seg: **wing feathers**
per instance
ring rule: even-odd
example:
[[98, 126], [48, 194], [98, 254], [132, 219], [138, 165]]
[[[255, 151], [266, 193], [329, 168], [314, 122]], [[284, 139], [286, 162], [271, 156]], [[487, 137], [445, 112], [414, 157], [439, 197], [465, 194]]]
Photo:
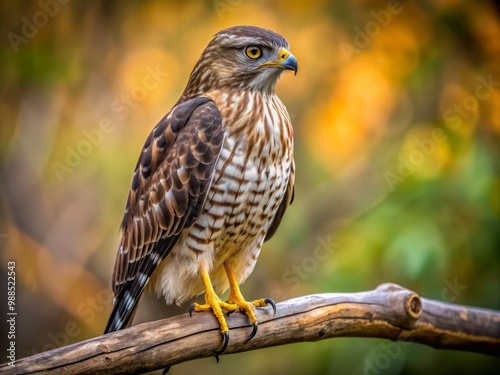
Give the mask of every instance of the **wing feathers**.
[[117, 330], [130, 323], [137, 302], [154, 269], [175, 245], [182, 230], [192, 225], [202, 211], [224, 140], [221, 116], [215, 104], [207, 98], [194, 98], [180, 104], [167, 114], [154, 129], [146, 141], [135, 171], [122, 224], [122, 238], [113, 275], [114, 292], [116, 297], [116, 304], [105, 332]]
[[265, 241], [269, 240], [275, 233], [278, 228], [280, 224], [284, 214], [289, 205], [292, 204], [294, 197], [294, 190], [295, 170], [295, 166], [293, 162], [292, 162], [290, 170], [290, 175], [287, 187], [287, 189], [280, 205], [269, 228], [265, 238]]

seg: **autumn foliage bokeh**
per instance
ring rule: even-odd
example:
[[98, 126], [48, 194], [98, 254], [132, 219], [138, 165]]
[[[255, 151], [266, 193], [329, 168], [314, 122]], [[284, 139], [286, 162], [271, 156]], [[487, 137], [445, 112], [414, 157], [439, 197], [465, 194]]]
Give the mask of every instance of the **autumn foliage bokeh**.
[[[308, 293], [361, 291], [391, 280], [412, 289], [425, 297], [500, 310], [500, 62], [499, 2], [455, 0], [423, 1], [272, 1], [228, 0], [200, 1], [87, 1], [39, 0], [1, 3], [0, 104], [1, 214], [0, 218], [1, 278], [6, 280], [7, 260], [16, 261], [17, 358], [102, 334], [112, 305], [110, 279], [119, 237], [118, 229], [138, 154], [149, 132], [177, 100], [198, 57], [216, 32], [229, 26], [247, 24], [269, 28], [285, 36], [299, 62], [298, 76], [284, 75], [276, 91], [289, 110], [295, 128], [296, 197], [275, 237], [266, 244], [254, 273], [241, 290], [250, 299], [268, 296], [278, 301]], [[476, 354], [438, 351], [412, 343], [389, 348], [384, 340], [344, 338], [282, 347], [224, 357], [218, 365], [211, 358], [173, 367], [171, 373], [228, 373], [237, 370], [239, 374], [354, 374], [483, 373], [500, 368], [499, 360]], [[166, 307], [161, 299], [145, 294], [135, 322], [157, 319], [187, 312], [187, 307]]]

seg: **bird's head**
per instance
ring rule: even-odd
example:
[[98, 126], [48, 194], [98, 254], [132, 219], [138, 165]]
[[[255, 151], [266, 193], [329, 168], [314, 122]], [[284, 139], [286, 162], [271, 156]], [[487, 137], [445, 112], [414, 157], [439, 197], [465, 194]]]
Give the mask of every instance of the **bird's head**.
[[278, 79], [285, 70], [291, 70], [297, 73], [298, 65], [296, 58], [290, 53], [288, 42], [280, 35], [270, 30], [251, 26], [238, 26], [223, 30], [216, 34], [203, 53], [192, 72], [185, 93], [190, 91], [198, 95], [209, 90], [225, 87], [238, 88], [273, 93]]

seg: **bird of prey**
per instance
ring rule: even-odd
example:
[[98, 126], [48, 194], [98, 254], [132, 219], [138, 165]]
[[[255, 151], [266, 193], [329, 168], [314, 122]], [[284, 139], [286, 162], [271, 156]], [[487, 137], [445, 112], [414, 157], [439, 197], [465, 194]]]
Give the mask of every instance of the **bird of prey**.
[[[242, 311], [248, 316], [253, 326], [249, 339], [257, 332], [257, 321], [254, 308], [271, 304], [275, 311], [276, 306], [270, 298], [264, 298], [249, 302], [243, 298], [239, 286], [252, 273], [264, 242], [273, 236], [294, 194], [293, 130], [288, 112], [276, 94], [275, 87], [280, 76], [287, 70], [297, 72], [298, 64], [285, 39], [271, 30], [250, 26], [238, 26], [219, 31], [207, 46], [194, 68], [180, 99], [152, 131], [145, 143], [136, 166], [121, 227], [121, 238], [113, 273], [114, 306], [105, 333], [117, 331], [131, 324], [140, 297], [148, 283], [169, 304], [180, 303], [205, 292], [205, 304], [192, 304], [189, 311], [211, 311], [217, 317], [223, 337], [222, 348], [216, 355], [225, 351], [229, 340], [229, 331], [224, 312]], [[217, 297], [230, 287], [227, 302]]]

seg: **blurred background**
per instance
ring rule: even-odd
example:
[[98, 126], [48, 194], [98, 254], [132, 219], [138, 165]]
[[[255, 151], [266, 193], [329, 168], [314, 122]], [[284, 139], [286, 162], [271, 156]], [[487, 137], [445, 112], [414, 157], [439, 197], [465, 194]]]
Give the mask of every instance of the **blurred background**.
[[[191, 1], [39, 1], [1, 2], [0, 87], [0, 173], [1, 215], [0, 220], [1, 278], [6, 280], [7, 261], [16, 261], [17, 358], [101, 335], [112, 307], [110, 280], [119, 238], [118, 230], [137, 158], [148, 133], [177, 100], [198, 57], [217, 30], [246, 23], [272, 29], [286, 37], [300, 65], [297, 77], [287, 73], [276, 88], [294, 120], [296, 151], [296, 196], [276, 236], [266, 244], [254, 273], [241, 289], [248, 298], [269, 296], [278, 301], [310, 293], [363, 291], [389, 281], [408, 287], [423, 296], [449, 302], [500, 310], [500, 287], [500, 7], [498, 1], [318, 1], [314, 2], [229, 0]], [[218, 366], [212, 357], [172, 367], [170, 374], [228, 373], [237, 370], [239, 374], [471, 374], [494, 372], [500, 368], [499, 359], [477, 354], [436, 350], [417, 344], [404, 344], [399, 354], [388, 358], [383, 339], [339, 338], [312, 343], [303, 343], [222, 357]], [[186, 313], [189, 305], [167, 308], [162, 300], [148, 294], [143, 297], [135, 323]], [[7, 301], [4, 287], [1, 301]]]

